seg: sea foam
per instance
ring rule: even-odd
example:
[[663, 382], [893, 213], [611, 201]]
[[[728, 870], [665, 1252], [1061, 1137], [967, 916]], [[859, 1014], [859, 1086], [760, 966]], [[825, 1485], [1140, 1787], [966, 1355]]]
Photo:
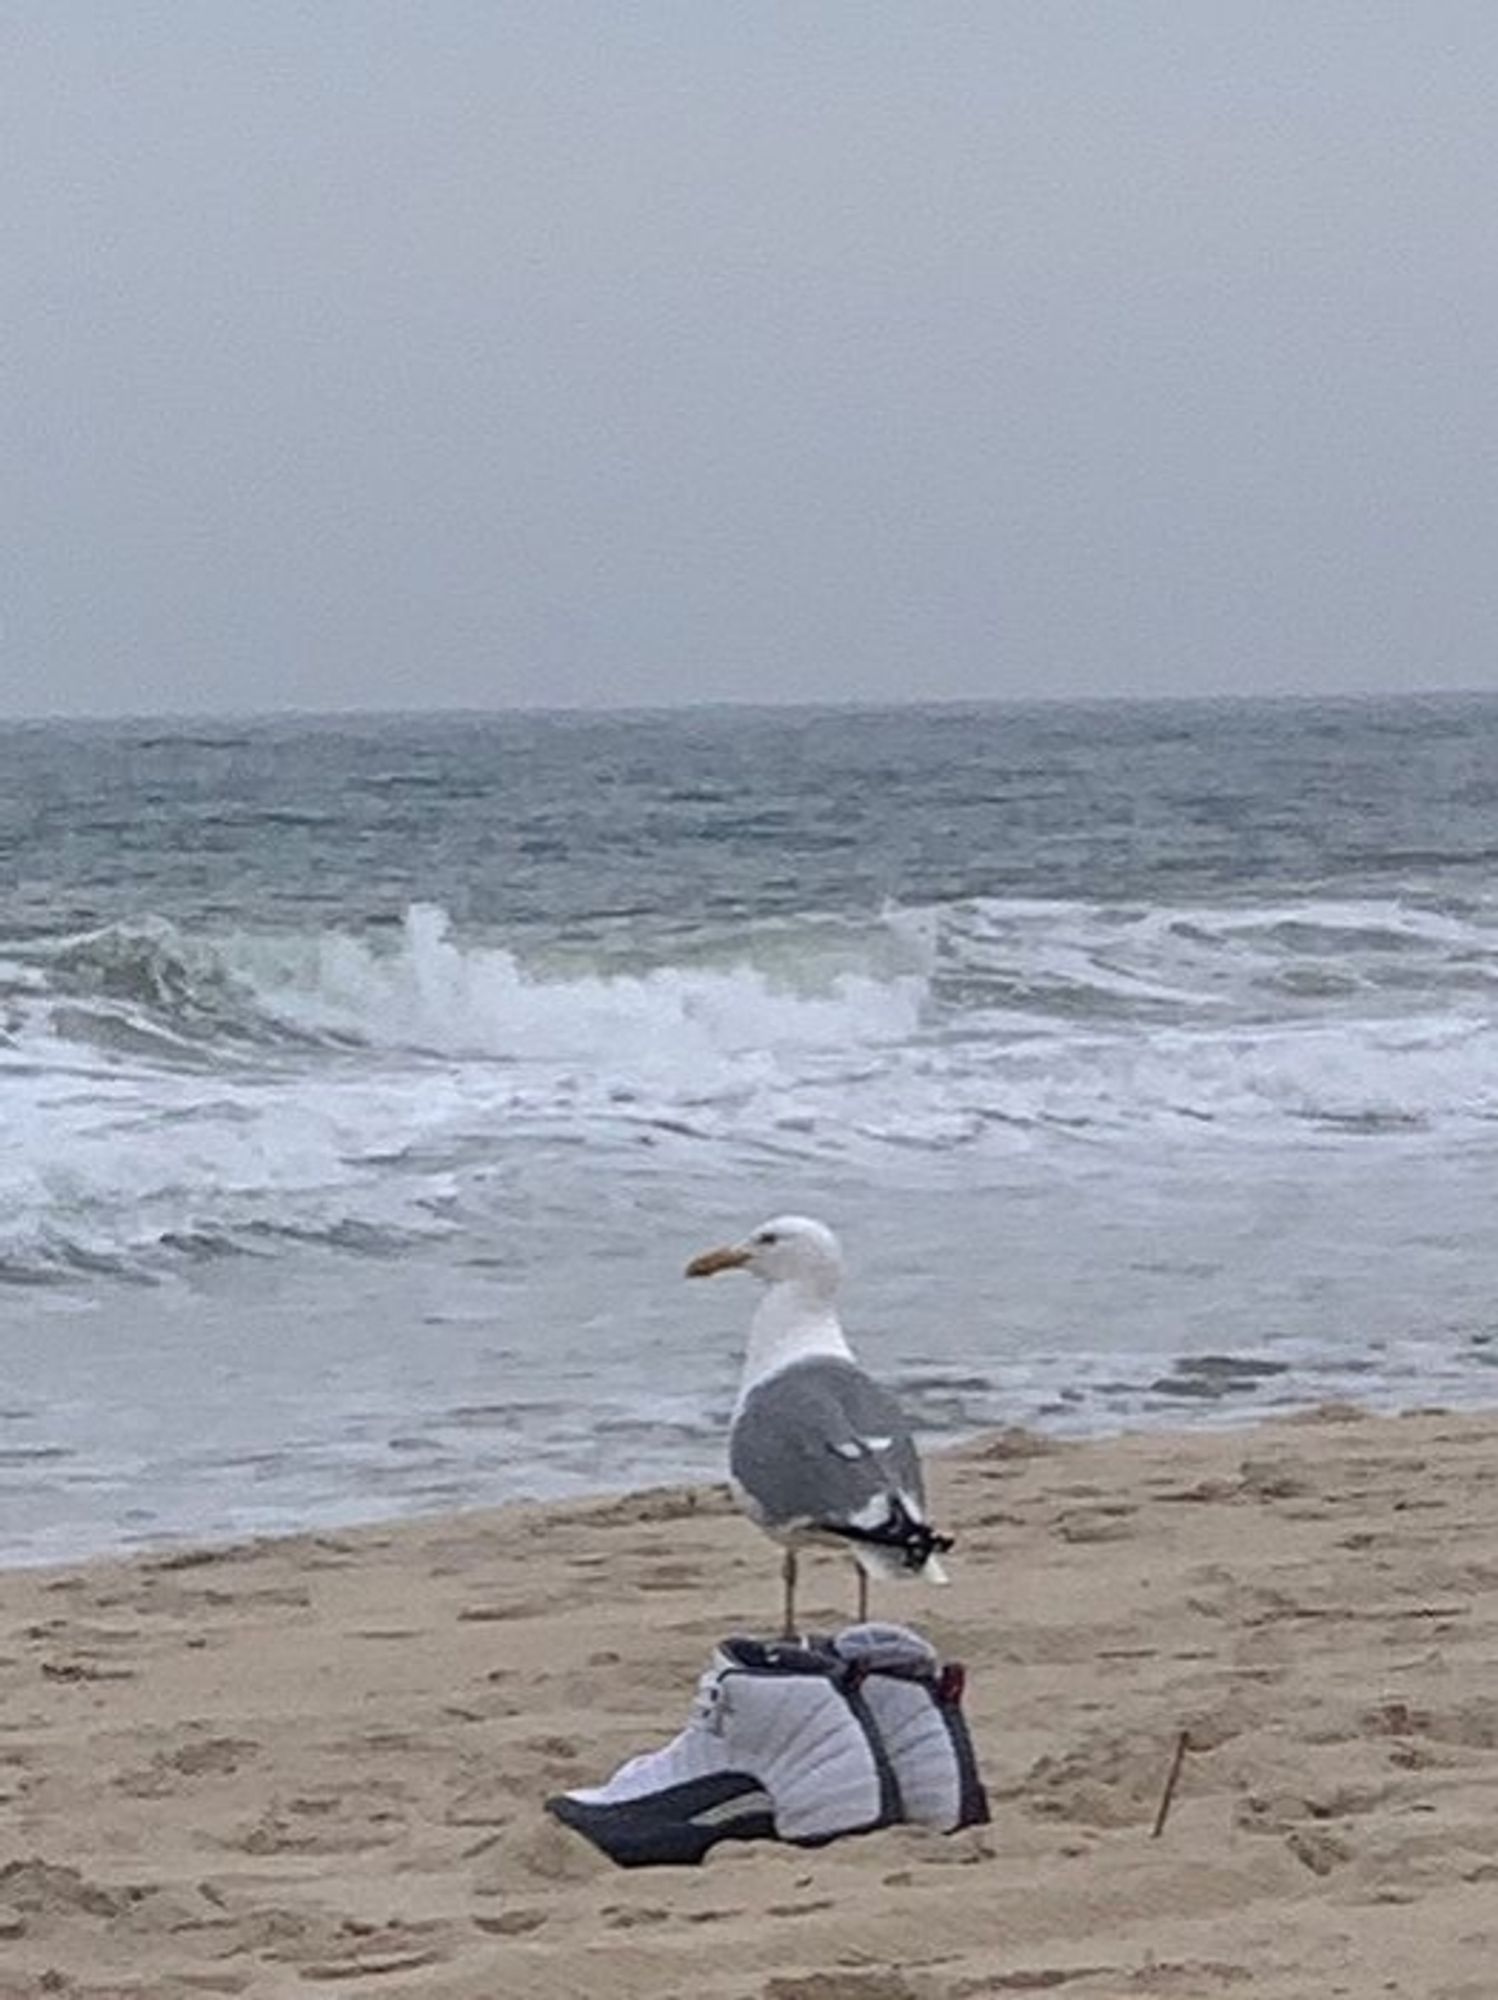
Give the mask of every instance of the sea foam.
[[0, 1142], [0, 1255], [13, 1275], [249, 1247], [277, 1231], [367, 1249], [449, 1229], [482, 1194], [478, 1165], [524, 1138], [597, 1147], [641, 1142], [696, 1150], [707, 1166], [772, 1154], [855, 1164], [977, 1162], [1041, 1144], [1275, 1145], [1313, 1128], [1325, 1143], [1443, 1140], [1498, 1119], [1497, 955], [1492, 921], [1371, 900], [1171, 908], [974, 899], [842, 920], [818, 916], [641, 936], [625, 927], [589, 941], [461, 933], [438, 908], [415, 905], [393, 930], [185, 933], [158, 920], [13, 947], [0, 966], [0, 1061], [9, 1113]]

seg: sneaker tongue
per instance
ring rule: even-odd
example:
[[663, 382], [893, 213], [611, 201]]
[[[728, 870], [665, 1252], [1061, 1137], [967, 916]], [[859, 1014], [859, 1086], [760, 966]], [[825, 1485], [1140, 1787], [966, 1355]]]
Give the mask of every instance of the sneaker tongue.
[[940, 1670], [940, 1660], [935, 1648], [923, 1637], [908, 1628], [894, 1624], [873, 1622], [845, 1627], [831, 1642], [833, 1650], [840, 1659], [867, 1672], [884, 1672], [919, 1678], [933, 1678]]

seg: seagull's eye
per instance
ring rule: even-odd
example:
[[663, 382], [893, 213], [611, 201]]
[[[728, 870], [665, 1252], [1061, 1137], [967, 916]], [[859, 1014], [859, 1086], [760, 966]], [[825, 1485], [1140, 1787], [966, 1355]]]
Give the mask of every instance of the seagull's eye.
[[763, 1246], [773, 1246], [778, 1240], [776, 1233], [772, 1231], [761, 1231], [756, 1239], [757, 1243]]

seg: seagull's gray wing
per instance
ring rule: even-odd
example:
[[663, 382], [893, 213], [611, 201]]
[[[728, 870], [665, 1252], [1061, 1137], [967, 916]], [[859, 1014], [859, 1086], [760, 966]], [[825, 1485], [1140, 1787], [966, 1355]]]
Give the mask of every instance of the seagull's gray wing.
[[767, 1529], [805, 1523], [838, 1529], [850, 1523], [869, 1526], [886, 1516], [881, 1500], [897, 1495], [916, 1519], [924, 1517], [924, 1490], [920, 1464], [908, 1425], [896, 1400], [852, 1362], [834, 1357], [817, 1357], [794, 1363], [770, 1376], [748, 1393], [730, 1433], [730, 1474]]

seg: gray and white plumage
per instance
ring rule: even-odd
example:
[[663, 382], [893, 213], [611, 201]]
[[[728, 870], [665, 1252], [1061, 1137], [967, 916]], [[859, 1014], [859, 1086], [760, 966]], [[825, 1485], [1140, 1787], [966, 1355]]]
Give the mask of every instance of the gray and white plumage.
[[933, 1531], [926, 1518], [924, 1483], [914, 1440], [897, 1400], [857, 1364], [838, 1320], [833, 1300], [843, 1271], [840, 1249], [831, 1230], [807, 1217], [781, 1216], [763, 1225], [737, 1246], [703, 1253], [686, 1268], [691, 1277], [742, 1267], [761, 1280], [766, 1292], [753, 1318], [729, 1442], [730, 1476], [735, 1495], [753, 1520], [786, 1548], [787, 1625], [792, 1624], [796, 1546], [809, 1543], [840, 1547], [856, 1561], [865, 1576], [921, 1575], [932, 1581], [946, 1581], [938, 1557], [951, 1541]]
[[[734, 1418], [729, 1439], [730, 1475], [752, 1515], [773, 1535], [836, 1525], [875, 1529], [888, 1520], [895, 1497], [918, 1520], [924, 1515], [924, 1486], [918, 1456], [898, 1403], [852, 1360], [834, 1356], [817, 1356], [789, 1363], [748, 1388]], [[871, 1559], [884, 1553], [871, 1548]]]

